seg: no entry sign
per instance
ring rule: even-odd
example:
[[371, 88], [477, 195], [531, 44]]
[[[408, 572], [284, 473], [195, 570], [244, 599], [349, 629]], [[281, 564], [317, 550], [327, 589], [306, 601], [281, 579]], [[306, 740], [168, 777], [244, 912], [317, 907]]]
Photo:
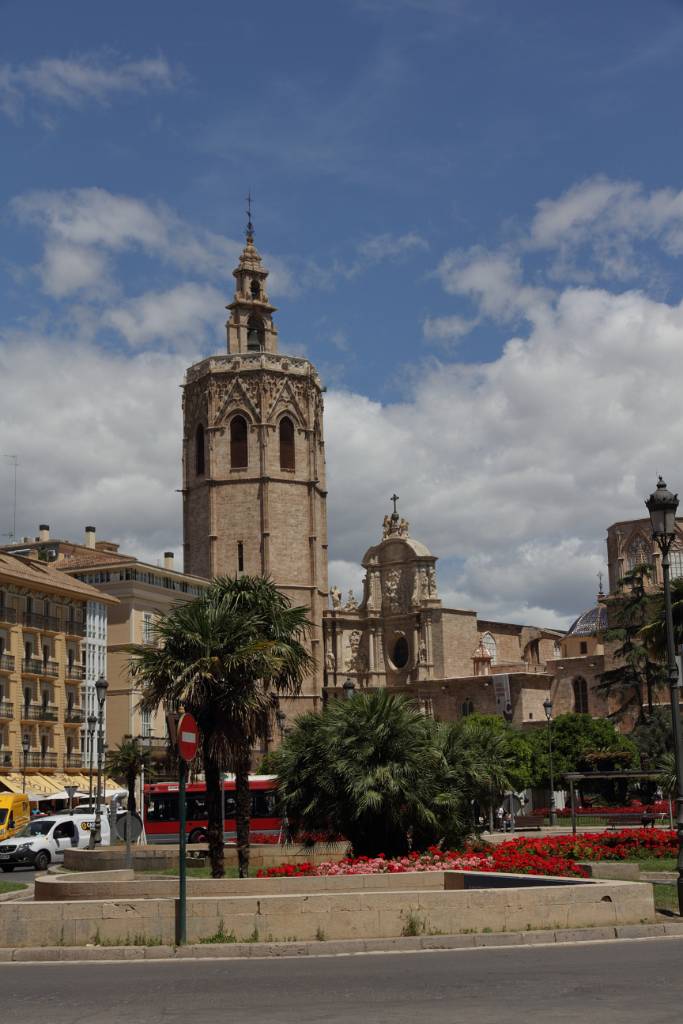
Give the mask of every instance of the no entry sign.
[[187, 762], [191, 761], [195, 758], [197, 751], [199, 739], [198, 727], [196, 721], [192, 715], [188, 713], [184, 713], [179, 720], [177, 730], [177, 743], [178, 753], [181, 758]]

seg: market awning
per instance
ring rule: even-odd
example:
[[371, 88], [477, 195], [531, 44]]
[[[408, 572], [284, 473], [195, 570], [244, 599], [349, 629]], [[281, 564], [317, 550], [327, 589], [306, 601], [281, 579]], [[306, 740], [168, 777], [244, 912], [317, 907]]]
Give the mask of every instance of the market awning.
[[16, 794], [21, 794], [23, 791], [23, 780], [20, 774], [11, 773], [0, 776], [0, 791], [7, 791]]

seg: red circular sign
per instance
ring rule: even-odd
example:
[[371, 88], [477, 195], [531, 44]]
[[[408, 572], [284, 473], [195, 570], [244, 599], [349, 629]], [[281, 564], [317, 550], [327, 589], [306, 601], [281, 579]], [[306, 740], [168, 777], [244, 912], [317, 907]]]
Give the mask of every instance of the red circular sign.
[[192, 761], [195, 757], [197, 752], [199, 740], [199, 731], [196, 721], [192, 715], [188, 713], [183, 713], [178, 721], [177, 734], [177, 743], [178, 753], [181, 758], [187, 762]]

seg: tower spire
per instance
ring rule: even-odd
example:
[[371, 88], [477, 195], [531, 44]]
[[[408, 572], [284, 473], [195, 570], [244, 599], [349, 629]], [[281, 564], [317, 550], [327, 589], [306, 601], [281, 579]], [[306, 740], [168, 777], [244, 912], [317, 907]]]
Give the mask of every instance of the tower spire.
[[269, 301], [266, 288], [268, 273], [254, 244], [254, 226], [252, 218], [252, 195], [250, 190], [246, 198], [246, 243], [240, 255], [238, 265], [233, 271], [236, 284], [232, 302], [226, 307], [231, 313], [226, 325], [227, 331], [228, 350], [230, 354], [264, 352], [277, 353], [277, 330], [273, 321], [273, 313], [277, 310]]
[[253, 244], [254, 238], [254, 226], [252, 220], [252, 196], [250, 190], [246, 198], [247, 206], [247, 217], [246, 238], [247, 244]]

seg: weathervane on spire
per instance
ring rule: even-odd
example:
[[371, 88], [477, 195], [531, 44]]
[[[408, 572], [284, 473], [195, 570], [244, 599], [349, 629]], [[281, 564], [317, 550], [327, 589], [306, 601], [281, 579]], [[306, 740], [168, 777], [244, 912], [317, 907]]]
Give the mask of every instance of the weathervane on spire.
[[246, 238], [248, 243], [253, 243], [254, 227], [252, 221], [252, 198], [250, 190], [246, 198], [247, 206], [247, 213], [248, 219], [246, 231]]

